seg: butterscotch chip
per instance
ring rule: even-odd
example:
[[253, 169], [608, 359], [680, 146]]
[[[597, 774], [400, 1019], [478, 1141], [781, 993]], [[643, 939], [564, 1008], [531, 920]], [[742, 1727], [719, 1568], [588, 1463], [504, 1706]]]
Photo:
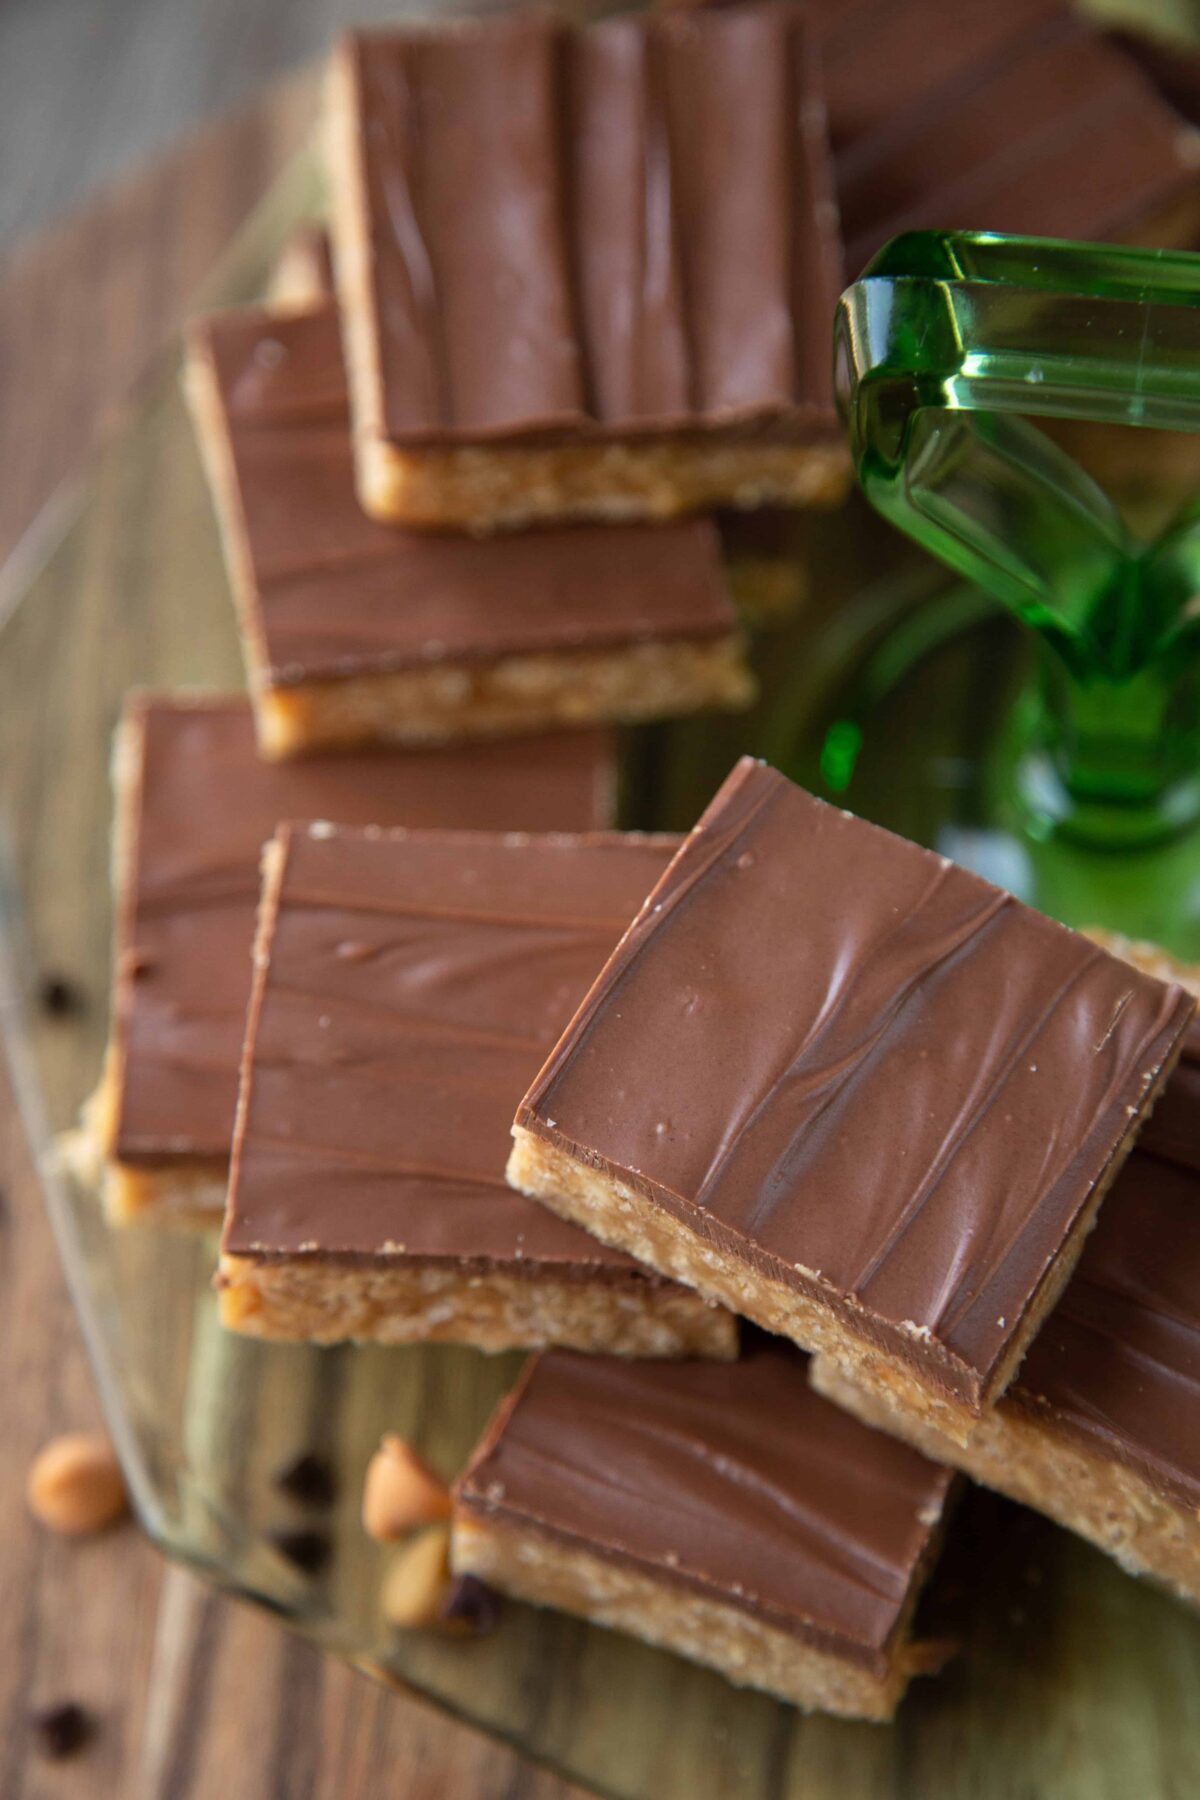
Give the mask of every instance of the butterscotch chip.
[[388, 1434], [368, 1465], [364, 1485], [362, 1515], [364, 1528], [368, 1535], [382, 1542], [391, 1542], [407, 1536], [417, 1528], [445, 1520], [450, 1514], [449, 1488], [400, 1436]]
[[398, 1554], [388, 1569], [381, 1588], [381, 1610], [388, 1623], [403, 1629], [421, 1628], [437, 1623], [450, 1583], [449, 1549], [450, 1529], [447, 1523], [428, 1526]]
[[47, 1528], [66, 1535], [84, 1535], [104, 1529], [124, 1513], [127, 1505], [126, 1487], [119, 1463], [107, 1439], [99, 1433], [69, 1433], [51, 1441], [39, 1453], [31, 1466], [27, 1488], [28, 1505], [36, 1518]]

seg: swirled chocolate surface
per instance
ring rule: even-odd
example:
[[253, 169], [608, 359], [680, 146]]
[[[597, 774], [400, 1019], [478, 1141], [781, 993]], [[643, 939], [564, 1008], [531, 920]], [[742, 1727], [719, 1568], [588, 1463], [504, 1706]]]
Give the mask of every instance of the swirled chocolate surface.
[[647, 642], [685, 642], [729, 637], [737, 628], [714, 525], [704, 518], [663, 525], [564, 526], [487, 538], [409, 531], [378, 523], [362, 512], [355, 491], [349, 408], [336, 306], [328, 302], [301, 312], [277, 313], [257, 307], [210, 317], [192, 330], [192, 353], [208, 368], [231, 481], [217, 489], [228, 538], [237, 544], [233, 575], [243, 574], [243, 614], [254, 654], [274, 687], [321, 679], [484, 664], [511, 657], [619, 649]]
[[1190, 229], [1196, 229], [1196, 137], [1133, 61], [1061, 0], [866, 0], [817, 0], [813, 20], [822, 58], [848, 272], [855, 275], [883, 244], [902, 231], [972, 229], [1098, 241], [1113, 239], [1145, 242], [1149, 227], [1167, 225], [1166, 244], [1185, 242], [1168, 216], [1181, 203], [1188, 203]]
[[486, 1434], [456, 1490], [462, 1509], [541, 1529], [571, 1545], [648, 1573], [666, 1585], [699, 1592], [882, 1673], [914, 1588], [924, 1572], [952, 1477], [916, 1452], [864, 1426], [817, 1395], [808, 1385], [806, 1356], [776, 1339], [748, 1332], [739, 1362], [655, 1364], [555, 1351], [538, 1358]]
[[[1063, 1297], [1038, 1334], [1003, 1405], [1052, 1423], [1096, 1453], [1132, 1466], [1153, 1485], [1190, 1510], [1200, 1506], [1200, 1176], [1136, 1149], [1115, 1182]], [[1200, 1122], [1200, 1113], [1192, 1112], [1193, 1131]]]
[[[801, 8], [755, 4], [727, 13], [616, 17], [575, 31], [539, 15], [355, 36], [345, 46], [356, 106], [355, 156], [361, 172], [369, 244], [366, 308], [384, 435], [401, 445], [591, 437], [736, 428], [798, 441], [834, 435], [828, 330], [841, 276], [820, 83]], [[344, 304], [363, 303], [338, 279]]]
[[283, 864], [250, 1014], [224, 1249], [251, 1256], [309, 1255], [509, 1267], [515, 1273], [657, 1278], [505, 1185], [513, 1107], [677, 845], [677, 839], [615, 835], [586, 837], [312, 830], [299, 826], [282, 830], [278, 842]]
[[250, 706], [242, 699], [163, 699], [135, 700], [126, 714], [129, 789], [121, 798], [131, 832], [121, 884], [115, 1015], [120, 1084], [116, 1155], [124, 1161], [228, 1157], [234, 1119], [239, 1061], [249, 992], [261, 848], [281, 819], [298, 816], [368, 823], [581, 830], [608, 822], [612, 800], [612, 747], [607, 733], [588, 733], [426, 753], [358, 753], [271, 764], [258, 759]]
[[517, 1113], [519, 1125], [622, 1180], [742, 1265], [829, 1307], [853, 1333], [888, 1350], [926, 1382], [977, 1409], [994, 1396], [996, 1373], [1038, 1291], [1183, 1037], [1195, 1008], [1190, 994], [1150, 978], [943, 858], [818, 801], [764, 765], [744, 758], [724, 784], [606, 968]]

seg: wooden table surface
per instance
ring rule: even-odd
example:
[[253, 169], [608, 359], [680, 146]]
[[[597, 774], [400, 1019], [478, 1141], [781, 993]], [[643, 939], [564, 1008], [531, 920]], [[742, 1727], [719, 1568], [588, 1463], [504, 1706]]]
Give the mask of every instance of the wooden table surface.
[[[73, 1800], [376, 1800], [580, 1800], [575, 1789], [408, 1696], [389, 1693], [286, 1633], [265, 1615], [212, 1593], [181, 1569], [167, 1567], [130, 1524], [85, 1544], [54, 1539], [34, 1526], [23, 1503], [28, 1462], [46, 1437], [96, 1423], [97, 1405], [4, 1066], [0, 1062], [0, 1434], [0, 1800]], [[117, 425], [241, 221], [302, 141], [314, 117], [315, 83], [308, 75], [278, 85], [247, 113], [187, 140], [166, 159], [102, 197], [86, 213], [31, 240], [0, 264], [0, 616], [27, 582], [98, 442]], [[99, 1720], [97, 1737], [77, 1759], [55, 1765], [39, 1758], [29, 1726], [32, 1712], [64, 1700], [79, 1701]]]

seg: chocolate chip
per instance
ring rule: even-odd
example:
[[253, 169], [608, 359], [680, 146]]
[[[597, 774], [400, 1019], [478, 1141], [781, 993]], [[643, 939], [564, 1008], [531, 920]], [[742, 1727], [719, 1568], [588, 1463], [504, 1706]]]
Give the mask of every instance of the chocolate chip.
[[48, 1760], [56, 1761], [68, 1758], [78, 1753], [95, 1733], [95, 1723], [83, 1707], [73, 1702], [65, 1702], [32, 1714], [30, 1724], [38, 1750]]
[[269, 1534], [269, 1540], [280, 1553], [306, 1574], [316, 1574], [325, 1568], [331, 1558], [332, 1548], [329, 1537], [321, 1532], [306, 1530], [281, 1530]]
[[497, 1594], [477, 1577], [469, 1574], [455, 1578], [440, 1607], [440, 1618], [445, 1625], [473, 1635], [484, 1635], [496, 1629], [500, 1616], [500, 1604]]
[[48, 1016], [58, 1018], [74, 1016], [83, 1011], [83, 995], [78, 986], [63, 975], [55, 973], [44, 974], [38, 985], [37, 995], [39, 1008]]
[[325, 1459], [312, 1452], [302, 1452], [281, 1465], [273, 1476], [274, 1486], [301, 1504], [322, 1508], [331, 1506], [336, 1498], [336, 1483], [331, 1467]]

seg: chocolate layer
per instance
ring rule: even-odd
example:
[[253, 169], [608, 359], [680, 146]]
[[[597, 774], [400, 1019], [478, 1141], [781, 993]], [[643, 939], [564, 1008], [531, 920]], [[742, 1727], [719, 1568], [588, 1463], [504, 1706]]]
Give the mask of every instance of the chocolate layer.
[[615, 18], [574, 32], [538, 15], [353, 37], [346, 46], [359, 110], [357, 138], [370, 242], [369, 297], [385, 437], [401, 445], [739, 428], [799, 439], [833, 433], [828, 335], [841, 272], [818, 77], [800, 8], [751, 5], [726, 14]]
[[504, 1176], [513, 1107], [679, 842], [666, 838], [330, 832], [297, 827], [280, 833], [281, 875], [248, 1027], [242, 1098], [223, 1248], [233, 1254], [422, 1261], [505, 1268], [512, 1274], [644, 1275], [637, 1264], [506, 1187]]
[[1194, 1024], [1185, 1037], [1182, 1055], [1166, 1089], [1139, 1138], [1140, 1148], [1200, 1173], [1200, 1025]]
[[1000, 7], [981, 0], [820, 0], [814, 20], [822, 54], [848, 271], [855, 274], [889, 238], [907, 229], [979, 229], [1090, 240], [1137, 237], [1197, 193], [1196, 141], [1134, 63], [1065, 7], [1042, 0], [1015, 0]]
[[481, 750], [346, 755], [275, 765], [258, 761], [250, 708], [243, 700], [137, 700], [127, 714], [130, 791], [122, 797], [131, 834], [122, 879], [115, 1006], [121, 1089], [115, 1153], [123, 1161], [227, 1156], [233, 1127], [239, 1059], [249, 990], [261, 847], [281, 819], [296, 816], [363, 822], [574, 830], [607, 823], [611, 801], [611, 740], [602, 732], [514, 742]]
[[1193, 42], [1174, 35], [1161, 35], [1118, 29], [1110, 33], [1110, 40], [1137, 62], [1155, 87], [1184, 119], [1193, 125], [1200, 125], [1200, 55]]
[[827, 1650], [882, 1672], [933, 1543], [951, 1477], [917, 1453], [858, 1424], [809, 1389], [805, 1356], [776, 1340], [751, 1333], [736, 1364], [654, 1364], [555, 1352], [537, 1358], [483, 1440], [458, 1487], [458, 1503], [471, 1511], [533, 1524], [567, 1542], [651, 1574], [663, 1583], [708, 1595]]
[[729, 778], [640, 914], [518, 1111], [517, 1124], [629, 1184], [696, 1235], [837, 1314], [854, 1334], [885, 1346], [928, 1382], [976, 1409], [991, 1397], [1025, 1316], [1190, 1022], [1193, 998], [1137, 971], [944, 859], [814, 799], [765, 766], [744, 758]]
[[1129, 1465], [1185, 1508], [1200, 1508], [1200, 1181], [1195, 1174], [1136, 1150], [1120, 1173], [1063, 1298], [1034, 1341], [1005, 1405], [1047, 1419], [1100, 1455]]
[[1069, 16], [1061, 0], [1008, 0], [1000, 7], [983, 0], [808, 0], [821, 58], [832, 145], [837, 159], [881, 129], [888, 117], [915, 104], [931, 105], [949, 85], [968, 83], [1046, 26]]
[[371, 521], [356, 500], [348, 399], [336, 306], [330, 303], [282, 316], [257, 307], [209, 319], [193, 330], [193, 352], [209, 370], [230, 468], [227, 522], [255, 661], [271, 684], [482, 662], [523, 655], [607, 649], [638, 643], [728, 638], [736, 629], [736, 616], [724, 583], [717, 532], [706, 519], [661, 526], [610, 525], [533, 531], [489, 539], [407, 532]]

